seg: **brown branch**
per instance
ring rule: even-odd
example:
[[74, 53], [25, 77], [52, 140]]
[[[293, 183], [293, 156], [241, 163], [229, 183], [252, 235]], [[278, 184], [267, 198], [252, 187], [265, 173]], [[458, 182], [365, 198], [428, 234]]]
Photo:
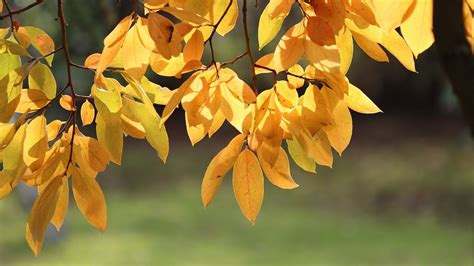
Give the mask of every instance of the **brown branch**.
[[[66, 87], [70, 87], [71, 93], [73, 108], [70, 112], [70, 116], [72, 127], [72, 133], [70, 145], [70, 153], [67, 165], [65, 171], [65, 175], [67, 175], [68, 168], [72, 162], [72, 159], [74, 142], [76, 126], [76, 98], [77, 96], [73, 84], [71, 67], [72, 69], [73, 63], [70, 54], [68, 45], [67, 32], [67, 25], [64, 14], [63, 5], [63, 0], [57, 0], [58, 15], [59, 21], [61, 28], [61, 33], [62, 45], [66, 61], [66, 65], [68, 80]], [[67, 125], [65, 130], [67, 131], [71, 125]]]
[[247, 51], [246, 51], [241, 54], [237, 56], [231, 60], [230, 60], [226, 62], [221, 63], [221, 67], [225, 67], [224, 66], [233, 64], [247, 55]]
[[42, 3], [44, 1], [42, 0], [37, 0], [33, 3], [23, 8], [16, 10], [11, 11], [9, 8], [7, 3], [6, 0], [3, 0], [7, 9], [8, 13], [4, 15], [0, 16], [0, 20], [7, 18], [5, 17], [10, 17], [13, 15], [21, 14], [22, 13]]
[[251, 49], [250, 42], [250, 38], [248, 29], [247, 14], [247, 0], [243, 0], [243, 5], [242, 9], [243, 17], [243, 23], [245, 39], [247, 52], [248, 57], [252, 66], [252, 74], [253, 88], [256, 95], [258, 95], [257, 83], [257, 79], [254, 67], [255, 67], [255, 62]]
[[218, 27], [225, 17], [230, 9], [230, 8], [235, 0], [230, 0], [229, 3], [224, 11], [222, 15], [216, 23], [217, 24], [212, 25], [213, 29], [207, 41], [205, 42], [209, 42], [211, 53], [211, 63], [206, 67], [208, 68], [213, 65], [216, 69], [217, 75], [218, 75], [217, 63], [215, 59], [215, 56], [214, 49], [212, 41], [214, 36], [216, 32]]
[[10, 26], [12, 33], [15, 31], [15, 24], [13, 18], [13, 14], [9, 5], [7, 1], [8, 0], [3, 0], [4, 5], [7, 11], [7, 14], [3, 16], [4, 17], [0, 19], [2, 19], [6, 17], [9, 17], [10, 21]]
[[474, 56], [471, 51], [471, 47], [466, 37], [463, 15], [463, 0], [434, 0], [434, 6], [433, 27], [438, 53], [440, 57], [442, 65], [452, 85], [453, 90], [457, 97], [465, 118], [469, 124], [471, 129], [471, 133], [474, 138]]
[[276, 70], [268, 67], [264, 66], [254, 63], [254, 68], [257, 67], [255, 68], [259, 68], [267, 70], [273, 73], [274, 81], [275, 84], [277, 81], [277, 74]]

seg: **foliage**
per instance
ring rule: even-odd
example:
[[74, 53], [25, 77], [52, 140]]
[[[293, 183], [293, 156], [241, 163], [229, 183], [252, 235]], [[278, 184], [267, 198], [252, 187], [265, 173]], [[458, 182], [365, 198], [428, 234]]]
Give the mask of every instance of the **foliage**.
[[[367, 114], [377, 113], [381, 110], [346, 77], [352, 60], [354, 40], [364, 52], [376, 61], [388, 61], [387, 50], [410, 71], [416, 71], [414, 58], [433, 44], [431, 0], [386, 1], [382, 0], [314, 0], [308, 1], [270, 0], [261, 13], [258, 29], [258, 47], [263, 48], [277, 36], [285, 19], [295, 5], [300, 18], [279, 40], [273, 52], [256, 60], [252, 51], [247, 18], [247, 0], [149, 0], [143, 3], [132, 1], [136, 11], [121, 20], [105, 39], [102, 52], [90, 55], [82, 65], [72, 62], [68, 46], [67, 25], [63, 10], [63, 0], [57, 0], [59, 24], [61, 28], [61, 45], [57, 48], [51, 37], [39, 28], [22, 25], [13, 17], [42, 3], [38, 1], [22, 9], [12, 11], [7, 0], [3, 0], [0, 10], [6, 9], [1, 18], [10, 18], [11, 28], [0, 30], [0, 94], [0, 151], [3, 168], [0, 177], [0, 198], [4, 198], [20, 183], [38, 187], [39, 195], [34, 204], [26, 228], [26, 239], [36, 255], [40, 252], [46, 227], [51, 223], [59, 230], [67, 213], [70, 181], [77, 206], [90, 223], [102, 231], [106, 228], [107, 217], [104, 196], [95, 178], [111, 162], [121, 164], [124, 137], [146, 139], [165, 163], [169, 152], [169, 144], [165, 123], [180, 104], [184, 110], [187, 130], [192, 145], [213, 134], [227, 121], [240, 133], [210, 162], [203, 179], [201, 193], [204, 205], [208, 206], [218, 191], [225, 175], [233, 168], [233, 188], [236, 199], [245, 217], [254, 224], [261, 207], [264, 193], [264, 176], [277, 187], [291, 189], [298, 187], [290, 174], [289, 155], [301, 169], [315, 173], [317, 164], [332, 167], [334, 149], [341, 155], [349, 144], [352, 133], [352, 120], [350, 110]], [[223, 36], [235, 29], [240, 7], [246, 51], [227, 62], [220, 62], [215, 58], [213, 40], [216, 34]], [[88, 96], [75, 91], [71, 68], [77, 68], [96, 73]], [[62, 51], [67, 63], [67, 83], [59, 91], [51, 67], [56, 55]], [[149, 69], [158, 75], [182, 78], [182, 85], [173, 91], [152, 82], [145, 75]], [[248, 84], [231, 69], [232, 64], [247, 56], [252, 70], [252, 84]], [[55, 102], [70, 113], [66, 121], [47, 121], [46, 113]], [[465, 1], [465, 22], [467, 35], [472, 45], [472, 1]], [[273, 75], [274, 85], [266, 89], [257, 88], [256, 82], [259, 75]], [[96, 139], [81, 132], [84, 127], [96, 123]], [[212, 58], [208, 64], [203, 64], [202, 55], [208, 43]], [[160, 116], [153, 105], [165, 105]], [[289, 156], [282, 146], [287, 143]]]

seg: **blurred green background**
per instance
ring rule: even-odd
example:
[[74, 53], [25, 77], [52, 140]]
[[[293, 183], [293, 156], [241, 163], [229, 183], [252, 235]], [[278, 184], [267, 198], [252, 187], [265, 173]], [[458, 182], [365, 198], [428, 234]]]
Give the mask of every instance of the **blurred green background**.
[[[108, 206], [109, 225], [104, 235], [89, 226], [72, 203], [63, 231], [56, 233], [51, 227], [40, 257], [34, 257], [24, 239], [24, 229], [34, 195], [30, 189], [22, 188], [0, 203], [0, 265], [62, 264], [91, 264], [95, 265], [136, 264], [156, 265], [225, 264], [241, 265], [245, 264], [290, 265], [298, 264], [345, 265], [474, 265], [474, 160], [473, 143], [457, 108], [456, 102], [436, 60], [436, 52], [434, 48], [423, 54], [417, 62], [418, 74], [408, 73], [394, 58], [390, 64], [375, 63], [357, 49], [350, 73], [350, 81], [362, 89], [384, 110], [383, 114], [368, 116], [354, 115], [354, 136], [348, 151], [335, 161], [334, 169], [320, 167], [317, 174], [304, 173], [293, 165], [293, 176], [300, 187], [291, 191], [280, 190], [266, 183], [264, 204], [255, 226], [250, 225], [241, 214], [233, 195], [229, 175], [225, 180], [221, 191], [208, 209], [204, 209], [200, 200], [200, 181], [210, 160], [236, 133], [227, 126], [211, 140], [204, 140], [192, 148], [185, 135], [183, 114], [177, 113], [168, 125], [171, 141], [171, 152], [167, 163], [163, 165], [152, 149], [143, 142], [127, 139], [122, 167], [112, 165], [97, 178], [104, 188]], [[76, 62], [82, 63], [87, 55], [101, 50], [101, 40], [117, 21], [129, 8], [126, 0], [118, 4], [113, 0], [90, 1], [66, 0], [71, 46]], [[24, 25], [39, 25], [58, 39], [58, 28], [55, 19], [55, 1], [46, 1], [41, 7], [17, 18]], [[243, 51], [240, 23], [234, 33], [216, 42], [218, 60], [226, 61]], [[91, 73], [76, 71], [74, 75], [77, 88], [87, 91], [91, 84]], [[55, 69], [59, 84], [63, 84], [65, 76], [62, 58], [58, 55]], [[153, 80], [175, 89], [180, 82], [151, 75]], [[256, 36], [257, 14], [252, 8], [251, 22], [252, 36]], [[244, 60], [233, 67], [248, 76], [248, 63]], [[259, 84], [263, 89], [270, 85], [266, 78], [259, 78]], [[22, 7], [31, 1], [13, 1], [13, 7]], [[49, 115], [60, 117], [65, 115], [59, 109]], [[288, 19], [286, 28], [296, 21], [296, 16]], [[94, 134], [91, 127], [85, 133]], [[267, 1], [260, 1], [263, 8]]]

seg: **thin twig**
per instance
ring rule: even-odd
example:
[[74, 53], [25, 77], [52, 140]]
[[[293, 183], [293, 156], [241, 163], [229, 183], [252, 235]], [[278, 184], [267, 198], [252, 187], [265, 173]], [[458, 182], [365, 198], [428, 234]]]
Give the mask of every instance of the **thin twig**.
[[226, 62], [221, 63], [221, 67], [225, 67], [224, 66], [233, 64], [247, 55], [247, 51], [246, 51], [241, 54], [237, 56], [231, 60]]
[[7, 11], [7, 14], [2, 17], [9, 17], [10, 21], [10, 25], [12, 33], [15, 31], [15, 24], [13, 18], [13, 14], [9, 5], [7, 1], [8, 0], [3, 0], [4, 5]]
[[252, 67], [252, 75], [253, 85], [254, 93], [258, 95], [257, 83], [257, 79], [254, 67], [255, 67], [255, 62], [251, 49], [250, 42], [250, 38], [248, 29], [247, 14], [247, 0], [243, 0], [243, 5], [242, 9], [243, 17], [243, 22], [244, 32], [246, 44], [247, 54], [251, 63]]
[[13, 15], [21, 14], [22, 13], [42, 3], [44, 1], [42, 0], [37, 0], [33, 3], [23, 8], [16, 10], [11, 11], [8, 6], [6, 2], [6, 0], [3, 0], [7, 9], [8, 13], [0, 16], [0, 20], [7, 18], [5, 17], [10, 17]]
[[[70, 145], [70, 153], [68, 162], [65, 171], [65, 175], [67, 175], [68, 169], [72, 162], [73, 151], [75, 134], [76, 126], [76, 97], [77, 97], [72, 80], [72, 73], [71, 69], [73, 65], [69, 50], [68, 44], [67, 33], [67, 25], [64, 14], [63, 5], [63, 0], [58, 0], [57, 3], [59, 23], [60, 23], [61, 29], [62, 45], [66, 61], [66, 65], [68, 80], [66, 87], [70, 88], [72, 100], [73, 108], [70, 112], [70, 116], [72, 127], [72, 133]], [[71, 125], [67, 125], [65, 129], [67, 131]]]
[[212, 60], [210, 64], [209, 64], [207, 68], [208, 68], [213, 65], [216, 69], [217, 75], [218, 75], [217, 63], [215, 59], [215, 56], [213, 44], [213, 38], [220, 24], [223, 20], [224, 18], [227, 14], [230, 9], [230, 8], [235, 0], [230, 0], [229, 3], [224, 11], [222, 15], [216, 23], [216, 24], [213, 25], [213, 29], [207, 41], [205, 42], [209, 42], [211, 52], [211, 56]]

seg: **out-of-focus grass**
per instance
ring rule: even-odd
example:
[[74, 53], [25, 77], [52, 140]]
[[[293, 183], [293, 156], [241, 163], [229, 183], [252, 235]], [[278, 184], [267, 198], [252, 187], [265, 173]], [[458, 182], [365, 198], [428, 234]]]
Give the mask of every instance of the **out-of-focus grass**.
[[[274, 201], [268, 197], [256, 225], [252, 227], [242, 218], [229, 190], [225, 189], [216, 202], [207, 210], [203, 209], [198, 199], [196, 184], [191, 182], [179, 182], [178, 186], [173, 186], [154, 195], [144, 195], [108, 194], [109, 222], [108, 230], [102, 235], [87, 224], [74, 208], [68, 217], [64, 235], [55, 240], [46, 240], [42, 253], [36, 259], [28, 249], [23, 238], [25, 216], [12, 198], [2, 202], [0, 211], [2, 234], [0, 238], [0, 264], [92, 264], [159, 264], [163, 265], [176, 264], [249, 264], [288, 265], [301, 264], [348, 265], [472, 265], [472, 232], [466, 229], [441, 225], [426, 217], [414, 220], [397, 217], [376, 218], [359, 214], [332, 212]], [[287, 197], [282, 193], [269, 188], [270, 197]]]
[[[109, 219], [108, 229], [103, 235], [92, 228], [71, 204], [63, 234], [46, 240], [41, 255], [36, 259], [29, 250], [23, 237], [28, 212], [19, 204], [18, 195], [14, 195], [0, 202], [0, 264], [105, 264], [109, 265], [122, 264], [215, 264], [244, 264], [291, 265], [298, 264], [341, 265], [473, 265], [474, 237], [468, 213], [463, 214], [463, 210], [470, 210], [473, 198], [474, 176], [473, 153], [438, 142], [428, 143], [416, 141], [401, 145], [394, 143], [380, 147], [355, 145], [343, 159], [337, 159], [333, 170], [320, 169], [317, 175], [307, 174], [294, 168], [293, 175], [301, 187], [292, 191], [279, 190], [267, 183], [265, 187], [265, 201], [255, 227], [250, 225], [242, 216], [233, 196], [229, 176], [225, 180], [221, 191], [208, 209], [204, 209], [200, 201], [200, 179], [212, 155], [225, 144], [217, 142], [200, 144], [193, 150], [180, 144], [173, 146], [169, 162], [164, 167], [150, 149], [133, 143], [127, 147], [122, 167], [111, 167], [99, 179], [106, 189]], [[448, 210], [455, 210], [454, 219], [443, 219]]]

